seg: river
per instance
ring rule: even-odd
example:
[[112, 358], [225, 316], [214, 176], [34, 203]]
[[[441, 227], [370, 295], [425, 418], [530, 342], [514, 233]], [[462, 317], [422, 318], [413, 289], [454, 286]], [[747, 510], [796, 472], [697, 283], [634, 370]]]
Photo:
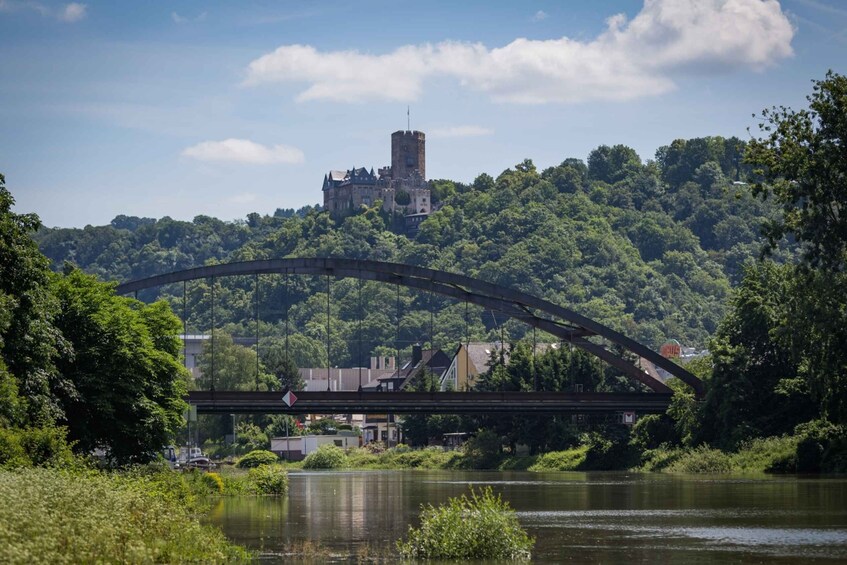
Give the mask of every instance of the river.
[[421, 503], [437, 504], [468, 491], [470, 487], [490, 486], [516, 509], [520, 522], [536, 540], [532, 560], [544, 563], [574, 562], [587, 563], [847, 563], [847, 478], [714, 476], [622, 473], [557, 473], [408, 471], [365, 471], [357, 472], [291, 472], [290, 493], [286, 498], [237, 497], [220, 499], [210, 513], [210, 521], [222, 528], [229, 539], [258, 551], [263, 560], [276, 563], [286, 560], [286, 549], [310, 540], [329, 552], [320, 561], [355, 561], [357, 555], [387, 554], [416, 520]]

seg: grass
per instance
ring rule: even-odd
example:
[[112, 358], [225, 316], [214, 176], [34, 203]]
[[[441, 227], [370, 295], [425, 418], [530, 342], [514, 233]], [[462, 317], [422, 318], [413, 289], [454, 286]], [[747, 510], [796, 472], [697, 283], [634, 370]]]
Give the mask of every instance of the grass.
[[529, 561], [534, 541], [519, 524], [516, 515], [507, 502], [505, 502], [488, 487], [480, 491], [471, 491], [470, 498], [464, 495], [449, 499], [446, 504], [436, 507], [428, 505], [422, 507], [419, 528], [410, 527], [406, 539], [397, 541], [397, 549], [403, 558], [417, 560], [496, 560]]
[[174, 472], [170, 478], [152, 474], [119, 475], [94, 472], [70, 472], [53, 469], [34, 468], [0, 472], [0, 563], [73, 563], [118, 562], [122, 563], [246, 561], [250, 556], [245, 550], [228, 542], [219, 530], [200, 524], [192, 510], [198, 509], [197, 499], [192, 497], [191, 486]]
[[660, 448], [644, 452], [644, 462], [637, 470], [650, 472], [661, 471], [675, 473], [707, 473], [712, 474], [745, 473], [790, 472], [794, 470], [797, 445], [800, 438], [796, 436], [782, 436], [755, 439], [746, 443], [736, 452], [726, 452], [705, 446], [694, 448]]

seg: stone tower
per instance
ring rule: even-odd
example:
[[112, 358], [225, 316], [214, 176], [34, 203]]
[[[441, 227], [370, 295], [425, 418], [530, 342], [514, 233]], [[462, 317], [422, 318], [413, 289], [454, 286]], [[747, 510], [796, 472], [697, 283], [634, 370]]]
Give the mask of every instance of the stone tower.
[[392, 179], [410, 179], [416, 170], [422, 179], [426, 180], [425, 165], [425, 133], [418, 131], [401, 131], [393, 132], [391, 137], [392, 143], [391, 157]]

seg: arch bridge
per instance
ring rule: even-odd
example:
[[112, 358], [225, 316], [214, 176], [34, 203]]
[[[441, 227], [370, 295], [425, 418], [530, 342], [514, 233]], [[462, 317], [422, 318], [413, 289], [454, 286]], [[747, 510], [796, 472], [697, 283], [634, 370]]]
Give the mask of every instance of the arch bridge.
[[[338, 258], [285, 258], [212, 265], [178, 271], [120, 284], [116, 289], [119, 294], [127, 294], [164, 285], [201, 279], [262, 274], [310, 275], [378, 281], [446, 296], [494, 311], [556, 336], [564, 342], [584, 350], [619, 370], [628, 377], [645, 385], [655, 393], [631, 395], [638, 397], [652, 396], [666, 407], [672, 393], [669, 387], [605, 345], [589, 340], [594, 336], [648, 361], [689, 385], [699, 399], [705, 390], [702, 381], [687, 370], [642, 344], [600, 323], [566, 308], [518, 290], [458, 274], [405, 264]], [[619, 409], [636, 409], [637, 402], [613, 395], [598, 398], [599, 393], [565, 393], [510, 393], [516, 397], [507, 402], [501, 393], [471, 393], [475, 395], [501, 395], [502, 401], [491, 404], [487, 409], [506, 411], [528, 409], [533, 400], [528, 395], [543, 395], [548, 399], [561, 396], [561, 406], [548, 402], [544, 411], [581, 410], [588, 406], [614, 405]], [[282, 401], [279, 393], [258, 393], [210, 391], [191, 393], [190, 400], [201, 412], [256, 411], [266, 412]], [[362, 395], [375, 394], [407, 395], [412, 393], [310, 392], [297, 395], [329, 395], [323, 405], [335, 412], [345, 412], [339, 408], [356, 406], [355, 412], [370, 411]], [[467, 396], [468, 410], [453, 401], [451, 413], [469, 411], [470, 405], [481, 406], [482, 398]], [[469, 393], [433, 393], [437, 399], [428, 402], [430, 411], [438, 411], [438, 395], [465, 394]], [[383, 397], [375, 411], [385, 411], [388, 397]], [[281, 405], [275, 411], [296, 412], [292, 408]], [[319, 408], [323, 402], [315, 396], [314, 408]], [[338, 395], [347, 395], [350, 401], [339, 400]], [[248, 401], [248, 395], [261, 395], [263, 399], [254, 396], [253, 401]], [[444, 395], [443, 405], [451, 404]], [[652, 411], [656, 411], [658, 405], [654, 401]]]

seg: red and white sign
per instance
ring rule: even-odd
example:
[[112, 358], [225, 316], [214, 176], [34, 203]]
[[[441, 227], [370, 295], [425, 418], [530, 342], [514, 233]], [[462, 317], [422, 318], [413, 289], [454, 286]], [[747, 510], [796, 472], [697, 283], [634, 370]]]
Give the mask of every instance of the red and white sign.
[[282, 399], [285, 404], [289, 407], [293, 406], [296, 402], [297, 401], [297, 397], [290, 391], [288, 391], [283, 397]]

